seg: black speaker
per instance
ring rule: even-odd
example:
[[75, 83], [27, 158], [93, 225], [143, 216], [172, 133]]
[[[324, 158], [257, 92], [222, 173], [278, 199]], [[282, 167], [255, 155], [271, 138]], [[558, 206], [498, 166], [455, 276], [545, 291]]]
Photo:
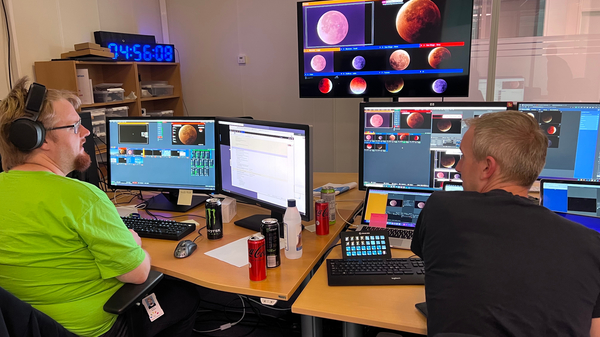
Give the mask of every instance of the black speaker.
[[25, 104], [25, 112], [31, 114], [31, 116], [22, 117], [16, 120], [11, 124], [9, 132], [9, 140], [20, 150], [24, 152], [29, 152], [41, 146], [45, 139], [45, 135], [46, 131], [42, 123], [37, 121], [44, 102], [47, 91], [45, 86], [34, 82], [30, 87], [27, 96]]

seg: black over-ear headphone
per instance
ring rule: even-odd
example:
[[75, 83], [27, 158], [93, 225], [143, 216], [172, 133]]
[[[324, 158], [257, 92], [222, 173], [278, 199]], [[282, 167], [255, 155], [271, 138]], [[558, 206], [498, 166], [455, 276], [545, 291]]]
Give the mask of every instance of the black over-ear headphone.
[[37, 120], [41, 111], [47, 91], [45, 86], [34, 82], [30, 87], [26, 98], [25, 107], [25, 112], [31, 114], [31, 116], [22, 117], [16, 120], [10, 125], [9, 136], [9, 140], [20, 150], [24, 152], [29, 152], [41, 146], [45, 139], [46, 130], [43, 124]]

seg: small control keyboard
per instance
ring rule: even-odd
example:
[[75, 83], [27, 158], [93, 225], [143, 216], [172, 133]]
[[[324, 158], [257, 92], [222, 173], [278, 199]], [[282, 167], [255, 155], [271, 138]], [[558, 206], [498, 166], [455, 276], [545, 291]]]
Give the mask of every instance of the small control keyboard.
[[419, 258], [393, 258], [389, 259], [327, 259], [328, 286], [379, 285], [417, 285], [424, 284], [424, 266], [423, 261]]
[[174, 221], [166, 220], [151, 219], [139, 218], [121, 217], [127, 228], [134, 230], [141, 238], [152, 238], [178, 241], [196, 230], [195, 224], [178, 222]]
[[365, 226], [360, 229], [360, 232], [372, 232], [383, 231], [387, 231], [389, 237], [397, 238], [406, 239], [412, 240], [413, 236], [414, 230], [410, 230], [390, 228], [389, 228]]

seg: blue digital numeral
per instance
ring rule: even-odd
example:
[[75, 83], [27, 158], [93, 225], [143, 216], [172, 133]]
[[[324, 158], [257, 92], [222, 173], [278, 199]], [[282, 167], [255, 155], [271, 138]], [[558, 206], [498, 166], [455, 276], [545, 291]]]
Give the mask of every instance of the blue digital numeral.
[[173, 46], [168, 45], [166, 46], [165, 47], [165, 61], [172, 62], [173, 60], [173, 54], [174, 56], [173, 50]]
[[118, 55], [118, 45], [115, 43], [111, 43], [107, 45], [110, 50], [114, 55], [113, 59], [117, 59]]
[[143, 57], [144, 61], [148, 61], [146, 62], [152, 61], [152, 54], [150, 49], [150, 45], [144, 45], [143, 48]]
[[133, 52], [135, 56], [134, 61], [141, 61], [142, 59], [141, 45], [139, 44], [135, 44], [133, 47]]
[[124, 56], [126, 60], [129, 60], [129, 55], [130, 57], [129, 50], [129, 46], [125, 45], [120, 45], [119, 48], [120, 53]]
[[164, 53], [163, 48], [164, 47], [160, 45], [156, 45], [155, 48], [155, 57], [156, 61], [161, 62], [163, 61]]

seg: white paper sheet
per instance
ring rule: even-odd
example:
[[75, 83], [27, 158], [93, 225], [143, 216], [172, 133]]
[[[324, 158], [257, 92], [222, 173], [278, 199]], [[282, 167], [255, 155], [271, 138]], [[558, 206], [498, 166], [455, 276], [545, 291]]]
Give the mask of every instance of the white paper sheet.
[[235, 266], [240, 267], [244, 266], [248, 264], [248, 240], [249, 236], [220, 247], [207, 252], [205, 254], [212, 257]]

